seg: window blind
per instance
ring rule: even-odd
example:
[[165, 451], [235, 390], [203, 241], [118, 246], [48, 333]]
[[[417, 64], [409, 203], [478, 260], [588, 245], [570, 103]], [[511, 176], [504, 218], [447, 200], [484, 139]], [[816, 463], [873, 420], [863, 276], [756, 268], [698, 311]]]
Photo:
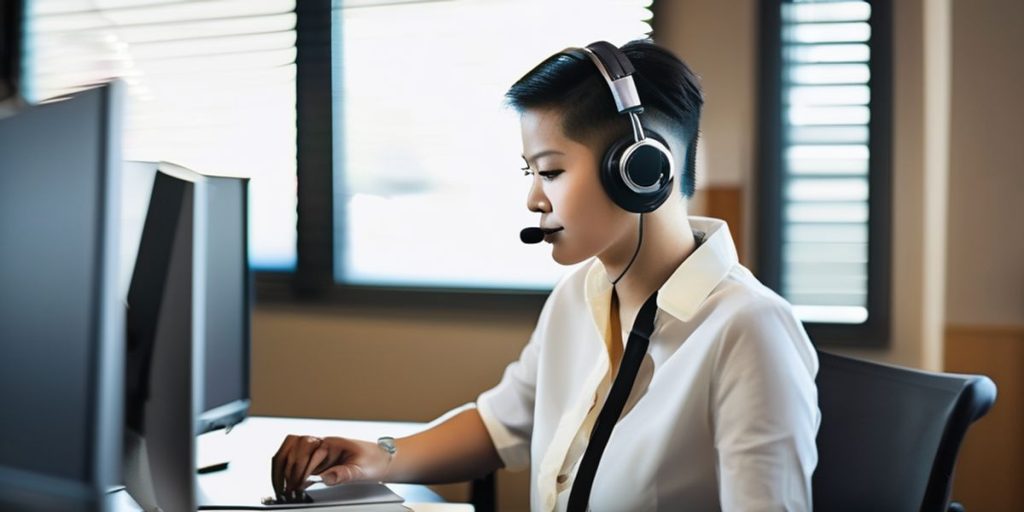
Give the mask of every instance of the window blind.
[[867, 320], [869, 187], [871, 96], [870, 80], [871, 38], [871, 5], [864, 1], [812, 1], [782, 3], [782, 195], [781, 263], [780, 282], [782, 295], [793, 303], [798, 318], [811, 322], [859, 324]]
[[25, 58], [26, 97], [33, 102], [47, 101], [113, 78], [122, 78], [127, 85], [124, 153], [127, 160], [172, 161], [206, 174], [250, 177], [250, 249], [250, 262], [255, 269], [291, 269], [295, 263], [296, 186], [295, 73], [295, 0], [34, 0], [28, 7]]

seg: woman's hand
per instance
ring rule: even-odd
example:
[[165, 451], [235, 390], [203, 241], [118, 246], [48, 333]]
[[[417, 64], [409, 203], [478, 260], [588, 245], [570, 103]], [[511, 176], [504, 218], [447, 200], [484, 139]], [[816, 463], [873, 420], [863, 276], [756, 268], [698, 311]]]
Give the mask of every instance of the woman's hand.
[[390, 456], [375, 443], [337, 437], [317, 438], [319, 437], [288, 435], [272, 459], [272, 484], [278, 498], [287, 497], [295, 498], [297, 494], [312, 484], [306, 480], [312, 475], [320, 475], [327, 486], [354, 481], [379, 481], [384, 479], [390, 462]]

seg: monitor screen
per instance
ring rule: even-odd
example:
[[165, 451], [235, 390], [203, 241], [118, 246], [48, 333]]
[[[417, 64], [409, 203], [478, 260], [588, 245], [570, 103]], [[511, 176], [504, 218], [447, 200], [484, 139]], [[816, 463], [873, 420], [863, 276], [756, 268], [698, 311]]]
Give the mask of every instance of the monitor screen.
[[4, 345], [0, 365], [0, 389], [5, 390], [4, 411], [0, 418], [0, 509], [36, 510], [44, 500], [18, 500], [34, 489], [89, 500], [94, 493], [118, 482], [121, 452], [121, 374], [123, 351], [123, 305], [117, 291], [120, 152], [119, 83], [83, 92], [66, 101], [26, 109], [0, 122], [0, 339]]
[[206, 333], [204, 399], [200, 431], [229, 426], [244, 418], [249, 399], [250, 295], [247, 244], [247, 179], [209, 176], [206, 180], [207, 213], [206, 274]]

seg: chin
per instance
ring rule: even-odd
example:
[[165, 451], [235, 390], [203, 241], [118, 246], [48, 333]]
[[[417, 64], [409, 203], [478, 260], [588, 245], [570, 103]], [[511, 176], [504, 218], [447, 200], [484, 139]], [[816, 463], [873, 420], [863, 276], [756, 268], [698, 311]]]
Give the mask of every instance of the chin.
[[590, 257], [590, 255], [582, 254], [574, 254], [561, 248], [556, 244], [552, 250], [552, 259], [557, 263], [564, 266], [571, 266], [586, 260]]

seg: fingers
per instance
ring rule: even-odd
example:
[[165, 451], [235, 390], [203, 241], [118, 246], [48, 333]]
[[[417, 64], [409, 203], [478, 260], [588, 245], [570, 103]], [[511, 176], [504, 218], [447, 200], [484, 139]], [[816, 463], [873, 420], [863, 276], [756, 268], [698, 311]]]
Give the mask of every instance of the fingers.
[[328, 448], [322, 442], [312, 454], [301, 476], [300, 481], [304, 483], [326, 460], [329, 452]]
[[335, 485], [345, 483], [357, 479], [361, 471], [359, 471], [357, 466], [351, 465], [340, 465], [332, 467], [321, 473], [321, 476], [325, 485]]
[[298, 440], [298, 436], [289, 435], [284, 440], [278, 450], [272, 458], [271, 465], [271, 471], [272, 485], [276, 496], [281, 497], [284, 491], [284, 470], [288, 461], [287, 457], [290, 452], [291, 448]]
[[[277, 497], [283, 496], [288, 492], [299, 490], [307, 475], [305, 473], [314, 452], [320, 447], [322, 440], [318, 437], [289, 435], [285, 439], [271, 461], [271, 476], [273, 489]], [[323, 462], [321, 458], [314, 466]]]
[[306, 476], [305, 472], [314, 453], [320, 448], [322, 441], [320, 438], [311, 436], [302, 436], [296, 443], [292, 445], [283, 476], [285, 480], [285, 491], [294, 491], [299, 489], [301, 485], [305, 480]]
[[341, 438], [326, 438], [321, 448], [325, 450], [325, 458], [312, 469], [311, 474], [318, 475], [336, 464], [343, 463], [350, 456], [346, 452], [346, 445]]

